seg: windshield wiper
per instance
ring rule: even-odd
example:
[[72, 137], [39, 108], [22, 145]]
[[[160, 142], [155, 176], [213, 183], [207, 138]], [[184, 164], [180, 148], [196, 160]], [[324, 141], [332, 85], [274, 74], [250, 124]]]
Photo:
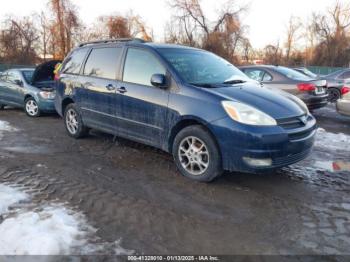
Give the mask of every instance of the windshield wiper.
[[206, 83], [189, 83], [192, 85], [200, 87], [209, 88], [213, 88], [218, 87], [214, 84]]
[[228, 80], [223, 82], [223, 84], [239, 84], [244, 83], [247, 81], [240, 79], [236, 79], [232, 80]]

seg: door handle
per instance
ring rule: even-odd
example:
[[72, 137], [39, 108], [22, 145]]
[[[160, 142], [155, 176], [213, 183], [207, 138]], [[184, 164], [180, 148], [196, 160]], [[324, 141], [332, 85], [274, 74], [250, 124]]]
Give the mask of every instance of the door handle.
[[117, 88], [117, 91], [120, 93], [126, 93], [127, 91], [125, 87], [119, 87], [121, 88]]
[[116, 87], [111, 84], [108, 84], [106, 87], [107, 90], [112, 91], [116, 89]]

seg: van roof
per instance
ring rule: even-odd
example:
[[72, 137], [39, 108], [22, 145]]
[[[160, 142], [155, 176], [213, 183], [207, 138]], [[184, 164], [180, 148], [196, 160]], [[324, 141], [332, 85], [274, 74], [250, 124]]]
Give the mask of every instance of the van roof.
[[152, 42], [148, 42], [138, 38], [119, 38], [115, 39], [109, 39], [94, 41], [82, 43], [78, 45], [78, 49], [79, 48], [87, 46], [91, 46], [106, 45], [116, 43], [128, 44], [128, 45], [132, 44], [137, 45], [143, 45], [148, 46], [152, 48], [158, 49], [165, 48], [172, 48], [195, 49], [199, 50], [196, 48], [182, 45], [172, 44], [156, 43]]

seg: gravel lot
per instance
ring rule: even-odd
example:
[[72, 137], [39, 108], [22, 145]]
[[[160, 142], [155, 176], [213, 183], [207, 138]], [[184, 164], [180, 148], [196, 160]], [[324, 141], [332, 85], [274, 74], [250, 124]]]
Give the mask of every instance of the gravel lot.
[[[100, 247], [88, 250], [77, 247], [66, 252], [75, 254], [94, 253], [112, 254], [119, 253], [154, 254], [350, 254], [350, 120], [337, 114], [333, 106], [314, 112], [320, 127], [316, 144], [310, 157], [304, 161], [272, 174], [256, 175], [229, 173], [210, 184], [197, 183], [187, 180], [177, 172], [171, 156], [156, 149], [93, 131], [89, 137], [79, 140], [70, 139], [66, 134], [62, 120], [56, 116], [49, 115], [36, 119], [30, 119], [20, 110], [10, 108], [0, 112], [0, 183], [18, 189], [32, 195], [30, 203], [24, 203], [29, 210], [34, 205], [60, 205], [85, 217], [83, 221], [95, 229], [84, 235], [87, 243]], [[6, 221], [6, 216], [0, 217], [0, 225]]]

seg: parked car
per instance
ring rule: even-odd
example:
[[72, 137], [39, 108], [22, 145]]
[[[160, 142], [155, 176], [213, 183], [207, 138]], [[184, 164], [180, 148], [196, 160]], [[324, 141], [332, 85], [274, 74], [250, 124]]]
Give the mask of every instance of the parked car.
[[323, 79], [327, 81], [328, 90], [329, 96], [329, 101], [332, 102], [336, 102], [341, 96], [342, 89], [344, 85], [350, 85], [350, 69], [346, 69], [342, 70], [339, 70], [335, 72], [328, 75], [322, 77], [321, 79]]
[[79, 138], [87, 134], [89, 127], [156, 147], [173, 154], [176, 165], [183, 175], [196, 181], [211, 181], [225, 170], [247, 172], [256, 172], [283, 167], [304, 159], [309, 153], [314, 141], [316, 122], [303, 102], [297, 98], [288, 94], [282, 95], [265, 88], [247, 78], [242, 72], [225, 60], [207, 51], [183, 46], [149, 43], [131, 39], [105, 41], [82, 44], [71, 52], [65, 60], [59, 73], [55, 104], [57, 112], [63, 117], [68, 136]]
[[342, 95], [341, 99], [338, 100], [336, 104], [337, 111], [341, 114], [348, 116], [350, 116], [350, 87], [345, 87], [345, 85], [342, 89]]
[[326, 80], [316, 80], [311, 78], [292, 69], [285, 67], [281, 66], [263, 65], [253, 66], [244, 66], [239, 68], [248, 76], [253, 79], [261, 82], [265, 86], [269, 88], [273, 88], [282, 90], [294, 95], [301, 99], [308, 107], [311, 110], [317, 109], [326, 106], [328, 102], [328, 95], [326, 92]]
[[33, 117], [37, 117], [44, 112], [50, 113], [55, 112], [54, 102], [55, 92], [53, 77], [54, 77], [53, 73], [54, 67], [59, 61], [50, 61], [33, 68], [11, 69], [4, 72], [0, 77], [0, 109], [3, 109], [6, 105], [23, 108], [28, 116]]
[[318, 75], [314, 73], [305, 67], [293, 67], [295, 68], [291, 68], [305, 75], [306, 76], [307, 76], [314, 79], [318, 79], [322, 77], [322, 75]]

